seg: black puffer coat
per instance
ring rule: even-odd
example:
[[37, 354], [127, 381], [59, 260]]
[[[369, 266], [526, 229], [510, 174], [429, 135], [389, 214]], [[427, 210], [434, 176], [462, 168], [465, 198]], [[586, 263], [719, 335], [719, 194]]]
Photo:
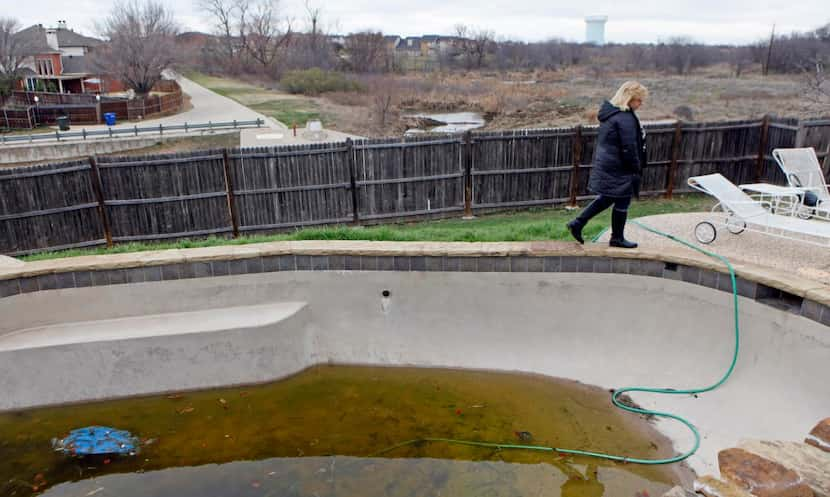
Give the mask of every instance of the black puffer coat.
[[639, 196], [639, 187], [642, 168], [646, 163], [645, 134], [634, 111], [623, 111], [606, 101], [601, 106], [598, 116], [600, 123], [597, 146], [588, 186], [591, 192], [613, 197]]

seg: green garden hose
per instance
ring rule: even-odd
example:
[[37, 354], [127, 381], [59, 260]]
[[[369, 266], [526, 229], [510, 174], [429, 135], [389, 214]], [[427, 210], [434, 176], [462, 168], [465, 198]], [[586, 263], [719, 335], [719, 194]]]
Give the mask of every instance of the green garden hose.
[[[727, 267], [731, 278], [734, 319], [734, 352], [730, 366], [723, 376], [715, 383], [706, 387], [680, 390], [671, 388], [627, 387], [615, 390], [612, 396], [612, 402], [617, 407], [630, 412], [673, 419], [683, 423], [694, 435], [694, 443], [691, 449], [679, 455], [670, 458], [654, 459], [645, 459], [574, 449], [544, 446], [488, 442], [442, 438], [423, 438], [405, 441], [370, 455], [377, 456], [405, 446], [429, 442], [437, 442], [500, 449], [513, 449], [549, 452], [590, 457], [622, 462], [646, 465], [660, 465], [683, 461], [695, 453], [700, 445], [700, 434], [692, 423], [680, 416], [674, 414], [629, 406], [619, 400], [620, 396], [630, 392], [640, 392], [676, 395], [694, 395], [718, 389], [731, 375], [738, 360], [740, 338], [738, 300], [735, 271], [729, 261], [723, 256], [706, 250], [686, 241], [648, 226], [634, 219], [632, 223], [646, 230], [669, 239], [720, 261]], [[604, 234], [604, 230], [592, 240], [595, 242]]]

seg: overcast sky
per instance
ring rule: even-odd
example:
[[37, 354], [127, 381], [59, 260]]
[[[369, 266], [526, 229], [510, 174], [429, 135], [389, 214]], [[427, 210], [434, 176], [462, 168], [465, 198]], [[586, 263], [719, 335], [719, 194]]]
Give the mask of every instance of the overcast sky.
[[[311, 0], [312, 4], [321, 7], [330, 32], [344, 33], [366, 29], [381, 30], [388, 34], [410, 35], [429, 34], [452, 34], [454, 24], [462, 23], [495, 31], [497, 37], [534, 41], [555, 37], [578, 41], [584, 41], [584, 16], [598, 14], [607, 15], [606, 40], [612, 42], [654, 42], [674, 36], [689, 36], [704, 43], [745, 43], [767, 37], [774, 23], [778, 32], [807, 31], [830, 22], [830, 2], [826, 0], [643, 0], [631, 1], [609, 0], [347, 0]], [[39, 0], [35, 2], [16, 0], [1, 0], [0, 16], [16, 17], [25, 26], [39, 23], [52, 26], [59, 19], [65, 19], [69, 27], [86, 34], [94, 34], [95, 20], [106, 13], [105, 3], [100, 0]], [[184, 30], [209, 31], [211, 24], [194, 5], [194, 0], [163, 0], [174, 12]], [[283, 10], [301, 25], [304, 11], [304, 0], [281, 0]]]

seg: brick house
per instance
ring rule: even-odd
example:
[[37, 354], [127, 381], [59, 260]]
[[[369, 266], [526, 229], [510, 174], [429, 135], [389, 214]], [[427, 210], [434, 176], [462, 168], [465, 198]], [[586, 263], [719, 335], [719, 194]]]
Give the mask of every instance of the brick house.
[[85, 36], [68, 29], [65, 21], [58, 21], [56, 28], [47, 28], [40, 24], [31, 26], [15, 34], [16, 37], [21, 37], [26, 48], [28, 57], [24, 65], [24, 74], [19, 85], [21, 89], [31, 91], [51, 91], [61, 93], [94, 93], [124, 91], [123, 83], [108, 76], [99, 74], [93, 67], [89, 54], [104, 42], [95, 38]]

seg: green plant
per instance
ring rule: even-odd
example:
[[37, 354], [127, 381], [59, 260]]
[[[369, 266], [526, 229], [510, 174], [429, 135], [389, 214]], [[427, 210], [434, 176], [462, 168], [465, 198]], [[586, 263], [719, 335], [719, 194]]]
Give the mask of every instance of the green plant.
[[348, 78], [342, 73], [331, 71], [326, 71], [316, 68], [305, 70], [290, 71], [283, 76], [280, 82], [283, 89], [288, 92], [293, 94], [316, 95], [328, 92], [341, 91], [361, 91], [362, 87], [359, 83]]

